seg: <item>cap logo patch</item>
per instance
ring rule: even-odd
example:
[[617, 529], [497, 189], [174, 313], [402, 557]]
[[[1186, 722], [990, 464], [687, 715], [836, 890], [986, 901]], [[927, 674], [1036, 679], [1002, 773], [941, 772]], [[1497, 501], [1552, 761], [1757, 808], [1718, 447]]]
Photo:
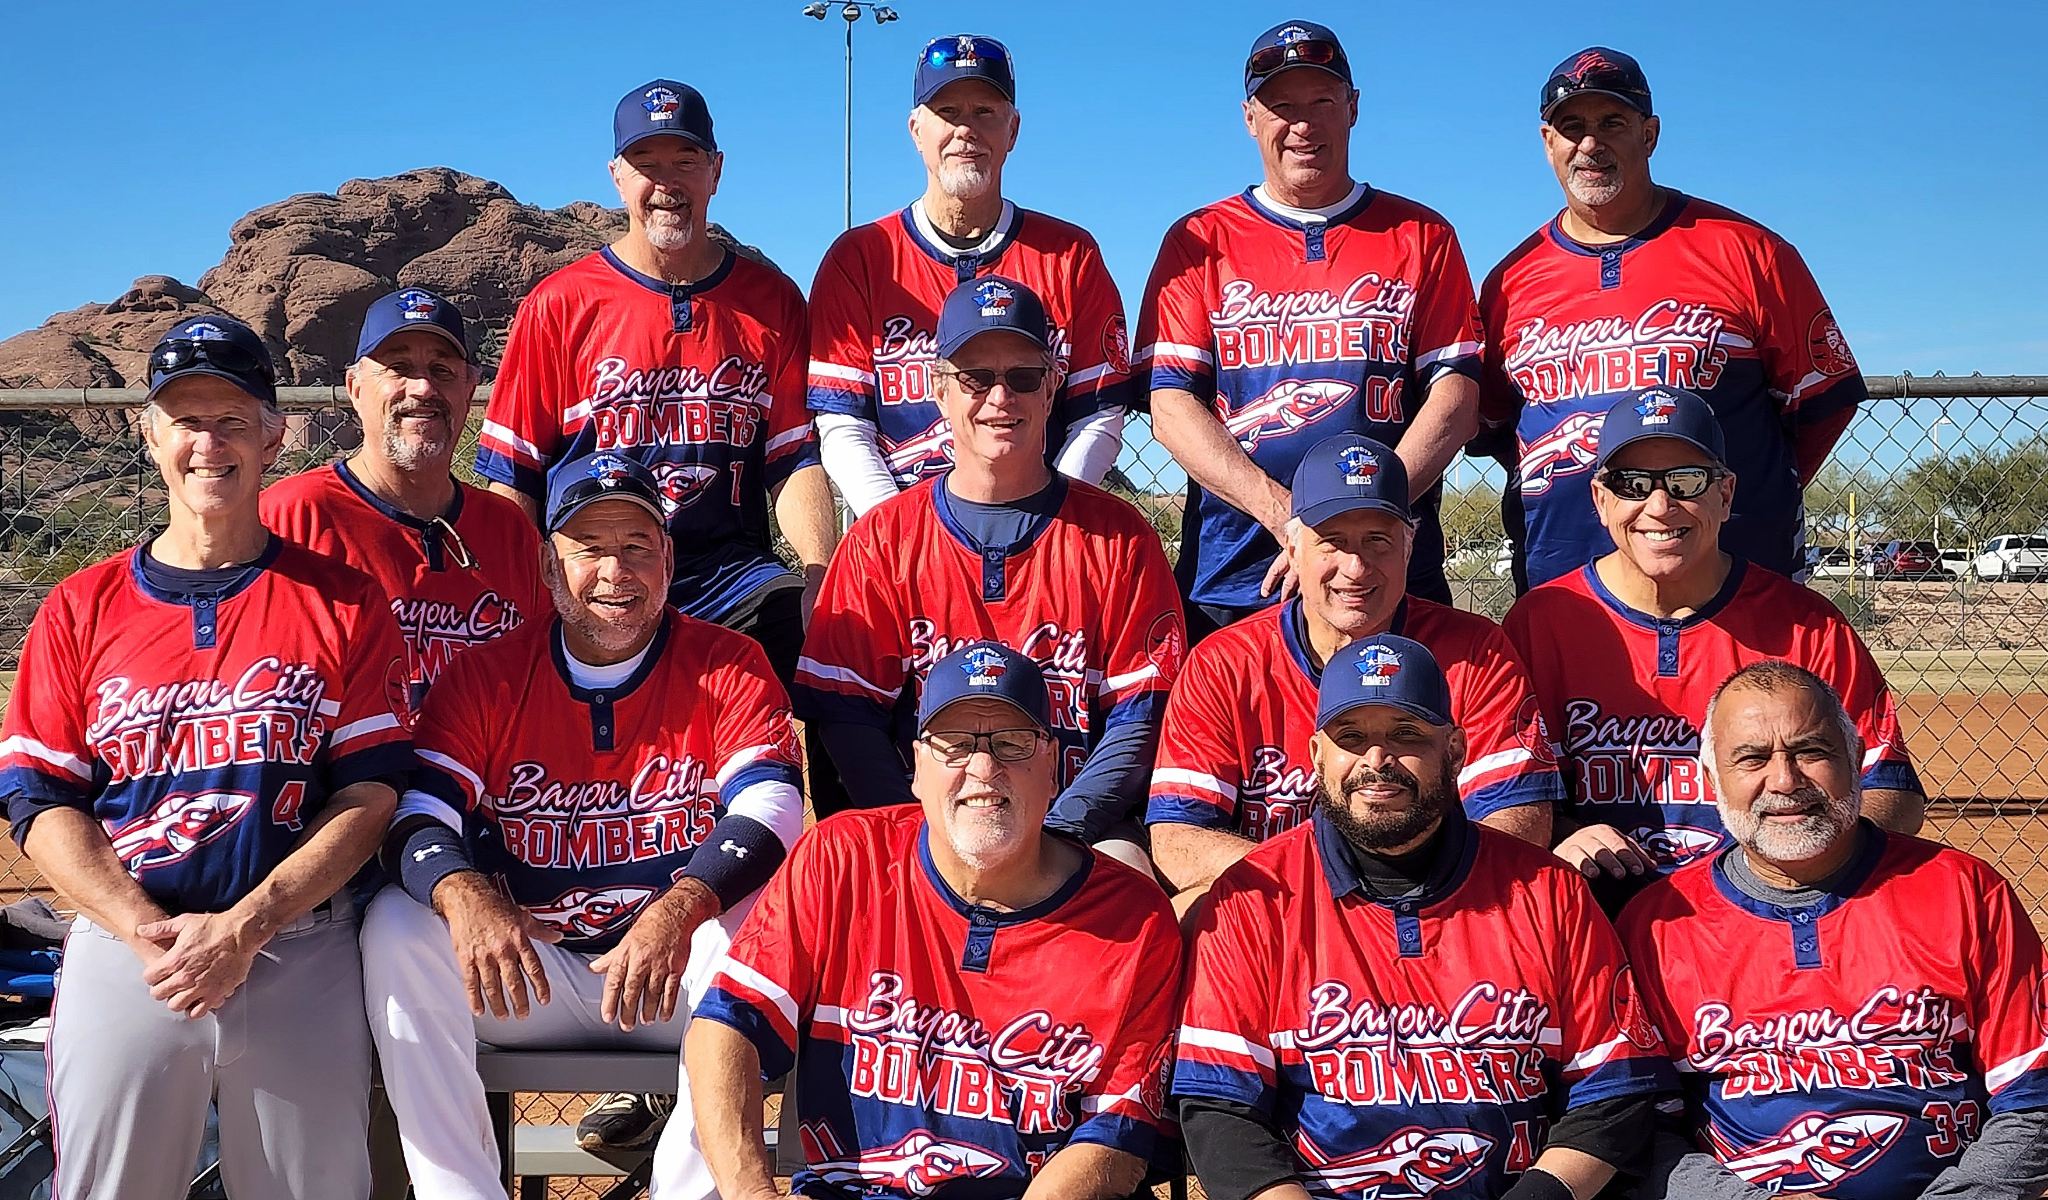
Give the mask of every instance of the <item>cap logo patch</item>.
[[217, 325], [202, 321], [187, 326], [182, 335], [189, 340], [229, 340], [229, 334]]
[[663, 87], [649, 89], [644, 95], [643, 107], [649, 114], [649, 120], [665, 121], [674, 119], [680, 107], [680, 99], [673, 90]]
[[433, 319], [438, 305], [430, 294], [418, 289], [408, 289], [398, 294], [397, 302], [402, 318], [408, 321]]
[[1634, 409], [1641, 419], [1641, 425], [1648, 426], [1669, 424], [1677, 406], [1675, 399], [1666, 393], [1658, 392], [1647, 395]]
[[607, 454], [593, 457], [587, 467], [589, 477], [608, 487], [616, 486], [631, 476], [632, 472], [631, 464], [621, 456]]
[[973, 294], [982, 317], [997, 317], [1003, 315], [1015, 302], [1014, 292], [1008, 285], [996, 280], [986, 280], [977, 286]]
[[1378, 458], [1364, 446], [1348, 446], [1339, 451], [1339, 466], [1342, 471], [1345, 484], [1353, 486], [1370, 486], [1380, 470]]
[[1390, 685], [1402, 668], [1400, 654], [1384, 646], [1375, 645], [1367, 648], [1356, 658], [1355, 663], [1364, 686], [1381, 687]]
[[995, 687], [1007, 671], [1007, 664], [999, 652], [989, 647], [979, 647], [967, 652], [962, 663], [962, 668], [966, 675], [969, 686], [978, 687]]
[[1308, 40], [1311, 36], [1307, 30], [1301, 27], [1291, 25], [1279, 31], [1275, 38], [1277, 44], [1284, 46], [1290, 46], [1295, 43]]
[[1601, 70], [1619, 70], [1619, 66], [1597, 51], [1588, 51], [1579, 55], [1567, 70], [1566, 75], [1575, 83], [1582, 82], [1590, 73]]
[[981, 65], [974, 44], [972, 35], [962, 35], [957, 38], [956, 55], [952, 64], [957, 69], [968, 69], [977, 68]]

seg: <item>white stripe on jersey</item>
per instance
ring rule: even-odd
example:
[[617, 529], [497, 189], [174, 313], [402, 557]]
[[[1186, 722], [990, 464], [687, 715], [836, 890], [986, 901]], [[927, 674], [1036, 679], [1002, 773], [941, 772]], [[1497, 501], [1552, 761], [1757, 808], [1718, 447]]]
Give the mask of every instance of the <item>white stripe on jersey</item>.
[[1271, 1072], [1275, 1066], [1274, 1054], [1268, 1048], [1259, 1046], [1236, 1034], [1182, 1024], [1178, 1036], [1181, 1044], [1223, 1051], [1251, 1059]]
[[898, 693], [885, 690], [850, 669], [826, 664], [806, 656], [799, 659], [798, 670], [822, 679], [855, 684], [885, 702], [894, 703]]
[[71, 774], [83, 781], [90, 782], [93, 776], [92, 768], [84, 759], [56, 749], [23, 734], [0, 740], [0, 756], [17, 753], [30, 757]]
[[1071, 387], [1092, 382], [1112, 373], [1110, 364], [1104, 363], [1075, 372], [1068, 376], [1065, 381], [1066, 386]]
[[1215, 776], [1179, 768], [1161, 768], [1154, 771], [1151, 778], [1151, 789], [1155, 791], [1175, 785], [1183, 785], [1223, 797], [1234, 802], [1238, 796], [1238, 788]]
[[809, 373], [814, 376], [873, 386], [876, 382], [875, 374], [855, 368], [813, 359], [809, 365]]
[[424, 815], [459, 833], [463, 831], [464, 822], [461, 814], [440, 799], [428, 793], [415, 789], [409, 789], [401, 797], [393, 816], [393, 825], [402, 817], [414, 815]]
[[2021, 1074], [2037, 1065], [2044, 1057], [2048, 1057], [2048, 1040], [2007, 1061], [1985, 1070], [1985, 1085], [1988, 1092], [1995, 1093]]
[[1469, 763], [1461, 770], [1457, 782], [1461, 788], [1484, 774], [1532, 760], [1534, 755], [1524, 748], [1513, 748], [1484, 756]]
[[1149, 664], [1140, 670], [1122, 675], [1105, 677], [1103, 681], [1104, 688], [1110, 692], [1115, 692], [1159, 675], [1158, 666]]
[[481, 440], [497, 442], [521, 454], [537, 465], [541, 460], [541, 455], [536, 446], [502, 424], [487, 420], [481, 425], [480, 436]]
[[727, 955], [720, 964], [719, 973], [752, 990], [773, 1004], [794, 1031], [799, 1027], [797, 1009], [788, 992], [781, 986], [744, 963]]
[[479, 801], [487, 792], [480, 777], [465, 765], [445, 754], [433, 750], [419, 749], [415, 752], [418, 757], [455, 775], [468, 786], [472, 794], [472, 802]]
[[1614, 1052], [1628, 1041], [1625, 1036], [1619, 1036], [1607, 1042], [1591, 1048], [1575, 1056], [1564, 1067], [1567, 1072], [1589, 1071], [1605, 1063], [1614, 1056]]
[[1169, 342], [1156, 342], [1141, 349], [1132, 361], [1141, 362], [1150, 359], [1161, 353], [1213, 366], [1214, 360], [1210, 351], [1205, 348]]
[[349, 742], [385, 729], [399, 727], [401, 723], [396, 716], [387, 712], [344, 725], [334, 730], [331, 736], [330, 749], [337, 749]]
[[1479, 354], [1481, 348], [1479, 342], [1459, 342], [1417, 356], [1414, 361], [1414, 368], [1418, 373], [1437, 362], [1463, 357], [1470, 357]]
[[784, 446], [793, 443], [800, 443], [811, 435], [811, 424], [807, 423], [769, 438], [765, 447], [766, 454], [772, 456]]

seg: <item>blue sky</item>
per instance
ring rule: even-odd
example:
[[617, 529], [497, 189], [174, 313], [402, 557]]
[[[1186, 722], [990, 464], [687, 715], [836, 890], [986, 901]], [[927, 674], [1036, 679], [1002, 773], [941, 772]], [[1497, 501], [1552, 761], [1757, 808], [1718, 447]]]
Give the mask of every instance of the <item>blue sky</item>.
[[[895, 209], [922, 185], [904, 127], [914, 55], [928, 37], [967, 28], [1006, 39], [1019, 61], [1022, 142], [1006, 178], [1010, 195], [1092, 229], [1132, 309], [1165, 225], [1179, 214], [1255, 181], [1258, 161], [1238, 118], [1242, 54], [1257, 30], [1287, 15], [1326, 20], [1345, 38], [1364, 92], [1353, 160], [1361, 177], [1428, 203], [1452, 219], [1478, 274], [1555, 211], [1559, 192], [1539, 153], [1533, 99], [1551, 63], [1587, 43], [1614, 44], [1644, 61], [1666, 123], [1657, 178], [1749, 213], [1787, 235], [1807, 256], [1867, 371], [2048, 373], [2048, 91], [2038, 68], [2048, 17], [2037, 3], [1750, 3], [1587, 6], [1583, 17], [1557, 18], [1530, 4], [943, 3], [900, 0], [901, 22], [856, 29], [855, 220]], [[651, 5], [448, 3], [400, 7], [305, 4], [24, 4], [12, 6], [1, 60], [0, 337], [35, 325], [52, 311], [116, 297], [136, 274], [162, 271], [192, 282], [222, 255], [233, 218], [283, 196], [425, 165], [447, 165], [501, 182], [522, 200], [553, 206], [583, 197], [616, 203], [604, 171], [613, 101], [643, 78], [673, 74], [707, 93], [729, 161], [713, 214], [805, 282], [840, 225], [841, 22], [803, 19], [798, 0]]]

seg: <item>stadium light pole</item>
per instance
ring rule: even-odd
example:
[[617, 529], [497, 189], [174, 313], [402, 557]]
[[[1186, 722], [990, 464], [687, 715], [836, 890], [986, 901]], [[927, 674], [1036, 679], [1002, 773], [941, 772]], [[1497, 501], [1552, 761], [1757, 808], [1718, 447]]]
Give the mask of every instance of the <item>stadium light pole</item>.
[[859, 0], [843, 0], [836, 4], [816, 0], [801, 9], [802, 15], [823, 22], [836, 6], [845, 24], [844, 111], [844, 147], [843, 181], [844, 191], [844, 227], [850, 229], [852, 213], [851, 179], [852, 163], [851, 143], [852, 131], [851, 103], [854, 55], [853, 28], [864, 12], [871, 13], [876, 24], [883, 25], [898, 19], [899, 15], [893, 7]]

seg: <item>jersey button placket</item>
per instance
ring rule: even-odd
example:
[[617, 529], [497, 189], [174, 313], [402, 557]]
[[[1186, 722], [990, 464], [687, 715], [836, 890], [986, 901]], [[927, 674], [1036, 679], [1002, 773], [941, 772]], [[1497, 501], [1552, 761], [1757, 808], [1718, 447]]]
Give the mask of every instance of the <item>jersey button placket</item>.
[[217, 600], [210, 596], [197, 599], [193, 606], [193, 642], [195, 650], [215, 647], [217, 632]]

